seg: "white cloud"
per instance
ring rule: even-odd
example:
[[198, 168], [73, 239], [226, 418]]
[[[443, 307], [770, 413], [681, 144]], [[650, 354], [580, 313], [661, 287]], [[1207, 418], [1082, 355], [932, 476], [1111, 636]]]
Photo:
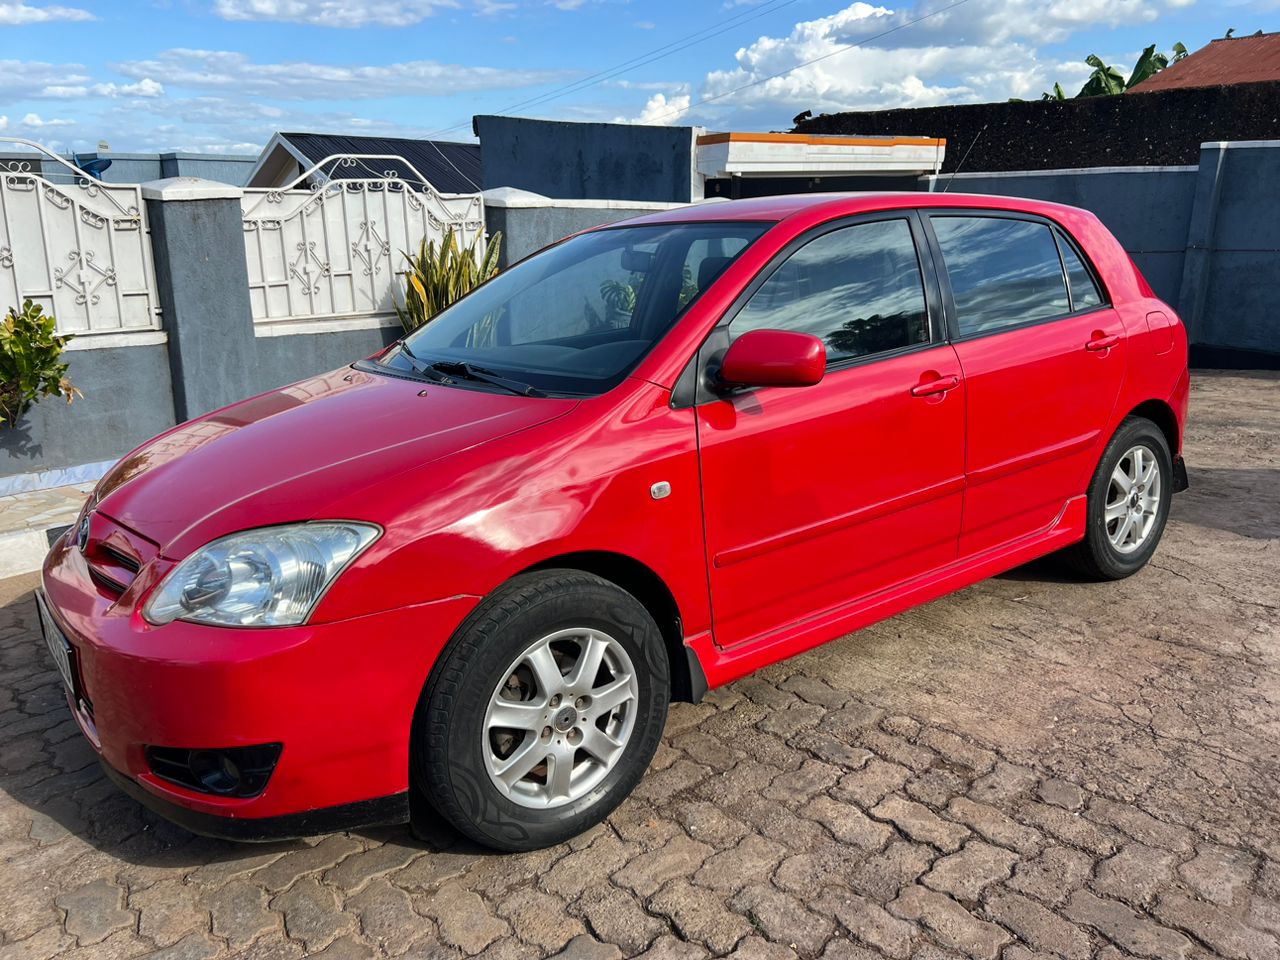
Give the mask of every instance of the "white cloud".
[[445, 96], [456, 93], [529, 86], [566, 79], [570, 71], [501, 68], [457, 65], [428, 60], [372, 66], [344, 66], [303, 62], [281, 63], [253, 63], [247, 55], [238, 52], [176, 49], [159, 54], [155, 59], [114, 64], [113, 68], [122, 75], [140, 80], [162, 75], [170, 88], [233, 93], [243, 97], [267, 97], [302, 100], [369, 99], [409, 95]]
[[0, 2], [0, 26], [10, 26], [62, 21], [90, 21], [96, 19], [90, 11], [81, 8], [58, 6], [36, 7], [23, 2]]
[[418, 23], [434, 14], [437, 10], [458, 7], [456, 0], [216, 0], [213, 11], [223, 19], [239, 21], [281, 21], [342, 28], [353, 28], [373, 25], [391, 27], [401, 27]]
[[163, 85], [149, 78], [144, 78], [137, 82], [129, 84], [117, 84], [113, 82], [84, 85], [52, 85], [42, 88], [38, 95], [43, 98], [60, 99], [80, 99], [93, 96], [110, 98], [125, 97], [138, 97], [151, 98], [164, 96], [165, 92]]
[[16, 124], [20, 127], [25, 127], [29, 129], [35, 129], [70, 126], [75, 124], [75, 120], [59, 118], [44, 119], [38, 114], [32, 112], [27, 114]]

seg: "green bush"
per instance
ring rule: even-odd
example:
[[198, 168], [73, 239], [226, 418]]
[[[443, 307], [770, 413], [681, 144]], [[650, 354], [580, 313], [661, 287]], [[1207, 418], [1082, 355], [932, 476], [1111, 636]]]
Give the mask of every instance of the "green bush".
[[407, 334], [428, 322], [438, 313], [497, 273], [499, 252], [502, 240], [501, 233], [495, 233], [484, 248], [483, 256], [479, 255], [479, 246], [484, 240], [479, 233], [465, 249], [460, 246], [454, 230], [449, 228], [438, 245], [433, 241], [429, 244], [424, 237], [416, 256], [404, 251], [409, 267], [405, 274], [405, 305], [394, 304], [396, 312]]
[[12, 428], [34, 403], [44, 396], [63, 396], [69, 404], [82, 393], [65, 377], [69, 364], [61, 361], [61, 355], [71, 337], [55, 334], [55, 317], [42, 315], [42, 308], [28, 299], [24, 301], [21, 310], [10, 308], [0, 327], [0, 425]]

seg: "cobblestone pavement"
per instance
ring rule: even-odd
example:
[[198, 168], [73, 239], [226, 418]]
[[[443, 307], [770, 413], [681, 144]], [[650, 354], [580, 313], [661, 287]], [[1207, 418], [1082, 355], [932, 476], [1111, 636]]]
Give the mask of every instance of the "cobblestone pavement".
[[654, 769], [608, 823], [572, 843], [528, 855], [498, 856], [472, 848], [445, 832], [427, 846], [394, 828], [267, 846], [240, 846], [194, 838], [148, 814], [104, 781], [66, 708], [36, 634], [30, 577], [0, 584], [0, 957], [299, 957], [610, 957], [913, 958], [1280, 958], [1280, 376], [1204, 375], [1196, 380], [1188, 447], [1193, 489], [1175, 500], [1174, 520], [1152, 567], [1128, 581], [1104, 586], [1068, 582], [1043, 563], [994, 579], [736, 683], [699, 705], [675, 707]]

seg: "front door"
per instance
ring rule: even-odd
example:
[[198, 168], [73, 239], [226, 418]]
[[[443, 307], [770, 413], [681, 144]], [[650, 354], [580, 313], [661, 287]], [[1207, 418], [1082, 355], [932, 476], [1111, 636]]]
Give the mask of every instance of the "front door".
[[827, 345], [828, 371], [820, 384], [799, 388], [759, 388], [703, 397], [696, 408], [715, 642], [726, 648], [756, 639], [822, 611], [832, 609], [954, 560], [962, 517], [965, 388], [955, 354], [933, 322], [917, 243], [924, 236], [915, 214], [905, 213], [826, 226], [789, 247], [709, 342], [707, 351], [749, 330], [768, 328], [814, 333]]
[[1126, 363], [1124, 329], [1118, 314], [1106, 304], [1091, 273], [1067, 236], [1042, 219], [975, 212], [931, 214], [929, 218], [945, 269], [957, 351], [967, 390], [967, 485], [960, 556], [969, 556], [1049, 529], [1072, 497], [1082, 495], [1108, 437], [1104, 435], [1118, 397]]

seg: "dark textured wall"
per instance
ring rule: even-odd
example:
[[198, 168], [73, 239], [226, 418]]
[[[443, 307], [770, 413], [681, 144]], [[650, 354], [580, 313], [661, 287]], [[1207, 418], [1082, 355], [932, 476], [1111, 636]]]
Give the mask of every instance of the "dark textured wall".
[[481, 142], [481, 160], [485, 189], [512, 187], [559, 199], [598, 199], [685, 202], [692, 200], [693, 158], [693, 129], [689, 127], [666, 127], [619, 124], [563, 122], [480, 115], [473, 118], [473, 127]]
[[1280, 139], [1280, 82], [1050, 101], [1007, 102], [826, 114], [799, 123], [794, 132], [812, 134], [926, 136], [947, 138], [947, 148], [942, 173], [954, 171], [968, 150], [964, 171], [1015, 171], [1127, 165], [1196, 164], [1202, 142]]

